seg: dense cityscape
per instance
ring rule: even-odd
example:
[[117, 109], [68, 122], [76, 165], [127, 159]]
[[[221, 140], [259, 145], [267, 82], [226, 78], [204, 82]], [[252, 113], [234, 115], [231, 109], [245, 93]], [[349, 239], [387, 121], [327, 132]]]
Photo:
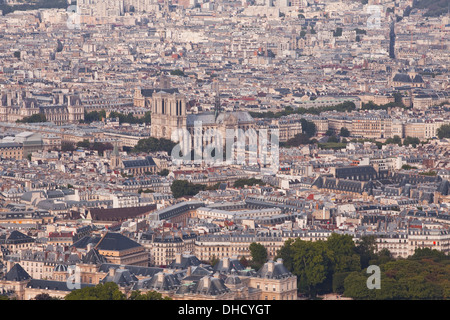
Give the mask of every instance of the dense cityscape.
[[450, 0], [117, 0], [39, 1], [0, 0], [0, 247], [0, 300], [448, 300], [450, 296]]

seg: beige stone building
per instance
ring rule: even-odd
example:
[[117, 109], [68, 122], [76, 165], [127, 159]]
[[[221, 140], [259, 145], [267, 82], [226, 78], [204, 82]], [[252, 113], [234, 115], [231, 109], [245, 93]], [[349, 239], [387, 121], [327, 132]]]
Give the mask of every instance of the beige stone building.
[[16, 143], [0, 143], [0, 157], [1, 159], [12, 160], [19, 160], [23, 159], [23, 145]]
[[256, 275], [249, 278], [249, 287], [256, 288], [261, 290], [259, 300], [297, 300], [297, 277], [292, 274], [284, 267], [282, 259], [278, 259], [277, 261], [268, 261], [256, 274]]

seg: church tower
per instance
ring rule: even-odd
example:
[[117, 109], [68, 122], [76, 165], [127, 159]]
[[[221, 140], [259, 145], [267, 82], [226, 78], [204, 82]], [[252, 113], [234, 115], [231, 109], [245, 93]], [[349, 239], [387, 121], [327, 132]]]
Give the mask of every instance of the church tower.
[[116, 169], [121, 167], [121, 160], [118, 148], [117, 142], [115, 142], [114, 145], [113, 151], [112, 151], [110, 159], [110, 165], [111, 169]]
[[163, 88], [152, 94], [152, 102], [151, 117], [152, 121], [151, 130], [151, 136], [157, 138], [163, 138], [171, 140], [172, 133], [179, 129], [186, 129], [186, 121], [187, 117], [186, 112], [186, 100], [185, 96], [179, 93], [177, 89], [171, 89], [167, 81], [163, 78], [162, 84]]

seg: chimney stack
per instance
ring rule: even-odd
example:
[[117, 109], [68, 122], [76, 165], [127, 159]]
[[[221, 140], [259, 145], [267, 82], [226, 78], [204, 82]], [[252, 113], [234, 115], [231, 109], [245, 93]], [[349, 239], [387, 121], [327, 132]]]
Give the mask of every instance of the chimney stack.
[[229, 258], [227, 257], [223, 259], [223, 267], [226, 269], [228, 269], [230, 264], [229, 262]]
[[180, 253], [176, 253], [175, 261], [176, 259], [176, 264], [181, 264], [182, 258], [182, 254]]
[[8, 260], [6, 264], [7, 269], [6, 272], [8, 272], [12, 269], [15, 264], [15, 262], [11, 260]]
[[273, 272], [274, 270], [274, 263], [273, 261], [269, 261], [268, 264], [268, 272]]

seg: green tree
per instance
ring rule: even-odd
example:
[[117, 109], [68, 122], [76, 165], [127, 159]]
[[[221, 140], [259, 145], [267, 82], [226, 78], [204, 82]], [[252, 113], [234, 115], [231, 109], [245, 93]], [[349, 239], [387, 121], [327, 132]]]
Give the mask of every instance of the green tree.
[[388, 144], [396, 144], [400, 146], [402, 145], [402, 143], [401, 139], [398, 135], [394, 135], [394, 136], [395, 137], [386, 139], [385, 143]]
[[77, 142], [77, 147], [82, 148], [88, 149], [90, 147], [90, 143], [88, 139], [85, 139], [82, 141]]
[[419, 138], [409, 137], [409, 136], [405, 138], [403, 142], [404, 145], [407, 146], [411, 145], [415, 148], [420, 142]]
[[344, 294], [346, 297], [350, 297], [354, 299], [375, 299], [375, 289], [370, 290], [367, 286], [367, 274], [363, 274], [362, 272], [352, 272], [345, 278], [344, 283]]
[[287, 239], [284, 244], [277, 252], [277, 254], [276, 259], [281, 258], [283, 261], [283, 265], [291, 272], [293, 272], [294, 268], [293, 261], [293, 249], [292, 245], [294, 241], [293, 239]]
[[250, 262], [247, 260], [245, 256], [242, 256], [239, 261], [244, 268], [246, 268], [250, 266]]
[[171, 186], [171, 188], [172, 194], [174, 198], [179, 198], [185, 196], [193, 196], [202, 191], [206, 189], [206, 185], [202, 184], [195, 184], [191, 183], [186, 180], [174, 180]]
[[339, 143], [339, 138], [334, 135], [333, 135], [329, 137], [327, 142], [330, 143]]
[[249, 247], [252, 259], [252, 265], [254, 269], [260, 269], [264, 264], [267, 260], [268, 254], [267, 255], [267, 250], [262, 244], [254, 242], [252, 242]]
[[439, 139], [450, 138], [450, 124], [445, 124], [447, 125], [442, 125], [437, 131], [437, 135]]
[[367, 268], [371, 263], [371, 261], [377, 258], [376, 253], [377, 248], [376, 241], [376, 237], [374, 236], [362, 236], [355, 248], [356, 253], [360, 256], [361, 269], [362, 268]]
[[145, 124], [151, 124], [151, 111], [146, 111], [148, 112], [145, 112], [143, 119], [142, 119]]
[[133, 291], [132, 291], [128, 300], [172, 300], [171, 298], [167, 297], [163, 297], [162, 294], [155, 291], [150, 291], [146, 293], [142, 293], [141, 291], [137, 290]]
[[333, 270], [335, 272], [342, 272], [359, 271], [361, 270], [361, 266], [359, 257], [356, 253], [356, 248], [352, 236], [348, 235], [341, 235], [336, 233], [332, 233], [327, 239], [326, 244], [328, 248], [333, 254], [334, 259]]
[[310, 144], [310, 140], [307, 134], [303, 133], [298, 133], [300, 134], [297, 134], [292, 138], [288, 140], [285, 144], [286, 147], [297, 147], [301, 145], [305, 145]]
[[302, 127], [302, 132], [311, 138], [311, 137], [315, 136], [316, 132], [316, 128], [315, 124], [311, 121], [307, 121], [306, 119], [302, 118], [300, 120]]
[[42, 293], [37, 295], [34, 297], [34, 300], [60, 300], [59, 298], [53, 297], [46, 293]]
[[158, 175], [162, 176], [166, 176], [171, 172], [167, 169], [165, 169], [161, 170], [159, 173], [158, 171]]
[[431, 259], [436, 262], [442, 261], [450, 259], [450, 257], [446, 255], [441, 251], [435, 250], [437, 249], [423, 248], [419, 248], [415, 249], [414, 254], [408, 257], [408, 259], [412, 260]]
[[213, 267], [219, 262], [220, 262], [220, 259], [218, 258], [214, 255], [210, 258], [209, 264]]
[[233, 186], [236, 188], [242, 188], [247, 185], [248, 186], [259, 185], [261, 186], [266, 184], [260, 179], [252, 178], [246, 179], [242, 178], [244, 179], [238, 179], [234, 182]]
[[340, 136], [343, 137], [348, 137], [350, 136], [350, 132], [346, 127], [342, 127], [340, 130]]
[[152, 152], [165, 151], [170, 154], [176, 144], [172, 141], [164, 138], [159, 139], [152, 137], [144, 139], [140, 139], [136, 145], [133, 149], [132, 152], [142, 152], [147, 153]]
[[114, 148], [114, 147], [111, 143], [107, 142], [106, 143], [98, 142], [94, 142], [90, 147], [91, 150], [96, 150], [100, 156], [103, 156], [105, 150], [113, 150]]
[[125, 300], [125, 296], [119, 289], [118, 285], [113, 282], [109, 282], [102, 284], [102, 283], [92, 287], [86, 287], [79, 289], [74, 290], [68, 294], [65, 298], [65, 300]]
[[322, 241], [311, 242], [302, 240], [298, 238], [292, 243], [293, 259], [293, 272], [298, 278], [299, 286], [299, 291], [307, 294], [311, 297], [315, 297], [318, 292], [329, 287], [328, 290], [331, 290], [332, 275], [331, 277], [333, 256], [332, 252], [327, 248], [326, 244]]
[[170, 71], [171, 76], [172, 75], [185, 77], [183, 76], [185, 76], [185, 74], [182, 70], [177, 69]]
[[76, 150], [75, 145], [74, 143], [70, 142], [62, 142], [61, 147], [61, 151], [66, 152], [71, 152]]
[[41, 113], [36, 113], [38, 114], [34, 114], [28, 117], [24, 117], [22, 120], [18, 120], [15, 122], [22, 123], [38, 123], [47, 122], [46, 116], [45, 115]]

